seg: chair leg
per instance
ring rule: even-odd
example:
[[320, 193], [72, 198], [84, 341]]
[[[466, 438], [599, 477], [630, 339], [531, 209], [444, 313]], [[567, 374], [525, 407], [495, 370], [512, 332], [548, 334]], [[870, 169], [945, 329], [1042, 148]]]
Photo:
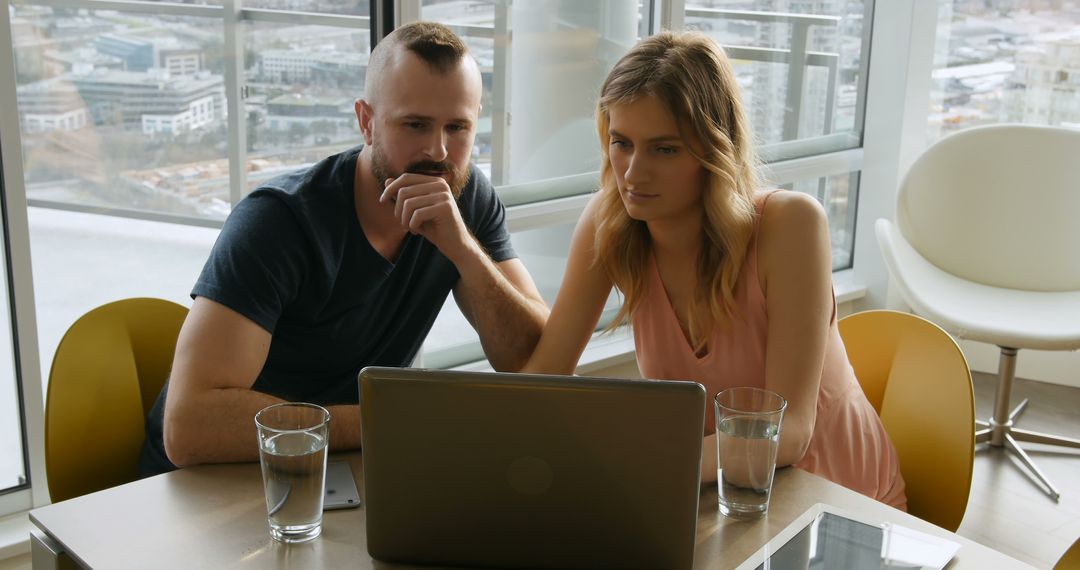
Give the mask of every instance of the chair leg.
[[1059, 502], [1060, 494], [1056, 487], [1052, 484], [1024, 451], [1019, 446], [1011, 435], [1006, 434], [1005, 438], [1006, 444], [1006, 448], [1017, 456], [1020, 460], [1030, 471], [1049, 491], [1049, 495], [1055, 502]]
[[991, 431], [990, 445], [996, 447], [1004, 446], [1006, 437], [1012, 425], [1012, 421], [1010, 415], [1009, 404], [1015, 372], [1017, 348], [1001, 347], [1001, 354], [999, 360], [998, 387], [995, 399], [993, 415], [989, 422]]
[[1019, 405], [1018, 404], [1009, 415], [1009, 421], [1014, 422], [1023, 412], [1026, 408], [1029, 401], [1030, 400], [1025, 398]]
[[1063, 446], [1080, 449], [1080, 439], [1070, 438], [1028, 430], [1021, 429], [1013, 427], [1010, 431], [1015, 440], [1024, 442]]
[[1015, 428], [1014, 421], [1025, 411], [1029, 400], [1024, 400], [1011, 411], [1009, 409], [1012, 387], [1015, 376], [1017, 349], [1008, 347], [1001, 347], [1001, 353], [999, 361], [998, 384], [993, 413], [988, 422], [976, 421], [975, 443], [988, 443], [993, 447], [1002, 447], [1015, 454], [1028, 469], [1033, 477], [1044, 486], [1047, 493], [1054, 501], [1059, 501], [1060, 494], [1019, 445], [1017, 441], [1063, 446], [1080, 449], [1080, 440], [1050, 434]]

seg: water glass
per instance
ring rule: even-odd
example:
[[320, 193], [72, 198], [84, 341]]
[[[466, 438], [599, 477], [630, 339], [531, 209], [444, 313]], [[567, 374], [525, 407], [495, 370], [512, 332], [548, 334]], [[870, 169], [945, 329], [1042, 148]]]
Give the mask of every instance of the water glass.
[[260, 456], [271, 538], [286, 543], [295, 543], [309, 541], [319, 536], [321, 532], [330, 413], [321, 406], [305, 403], [282, 403], [269, 406], [256, 414], [255, 419], [258, 433]]
[[726, 516], [741, 520], [752, 520], [762, 517], [767, 512], [775, 468], [782, 421], [787, 402], [780, 394], [763, 389], [747, 387], [735, 387], [719, 392], [715, 398], [715, 408], [717, 435], [719, 510]]

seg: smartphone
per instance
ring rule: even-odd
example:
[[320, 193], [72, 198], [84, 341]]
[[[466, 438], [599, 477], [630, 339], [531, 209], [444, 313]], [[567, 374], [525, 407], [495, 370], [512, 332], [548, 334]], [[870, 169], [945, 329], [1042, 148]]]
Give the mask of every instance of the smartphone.
[[350, 465], [347, 461], [333, 461], [327, 463], [326, 481], [324, 499], [324, 510], [355, 508], [361, 506], [361, 502]]

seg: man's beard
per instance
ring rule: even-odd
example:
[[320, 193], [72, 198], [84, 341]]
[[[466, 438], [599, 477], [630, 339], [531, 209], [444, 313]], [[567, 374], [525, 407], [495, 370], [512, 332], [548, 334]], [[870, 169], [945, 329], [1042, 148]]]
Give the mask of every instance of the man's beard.
[[[450, 174], [448, 184], [454, 199], [459, 199], [469, 179], [469, 167], [462, 172], [453, 163], [446, 161], [418, 161], [408, 164], [403, 172], [432, 176], [431, 175], [439, 176], [445, 173]], [[385, 156], [378, 144], [372, 144], [372, 168], [374, 176], [379, 183], [383, 183], [388, 179], [396, 179], [404, 173], [393, 171], [389, 166]]]

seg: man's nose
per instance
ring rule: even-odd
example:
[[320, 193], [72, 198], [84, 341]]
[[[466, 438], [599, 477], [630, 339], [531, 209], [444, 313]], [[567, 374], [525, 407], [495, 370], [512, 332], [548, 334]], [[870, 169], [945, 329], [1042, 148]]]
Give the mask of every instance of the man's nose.
[[429, 138], [425, 152], [428, 158], [434, 161], [442, 161], [446, 159], [448, 155], [447, 148], [447, 134], [441, 129], [435, 129]]

